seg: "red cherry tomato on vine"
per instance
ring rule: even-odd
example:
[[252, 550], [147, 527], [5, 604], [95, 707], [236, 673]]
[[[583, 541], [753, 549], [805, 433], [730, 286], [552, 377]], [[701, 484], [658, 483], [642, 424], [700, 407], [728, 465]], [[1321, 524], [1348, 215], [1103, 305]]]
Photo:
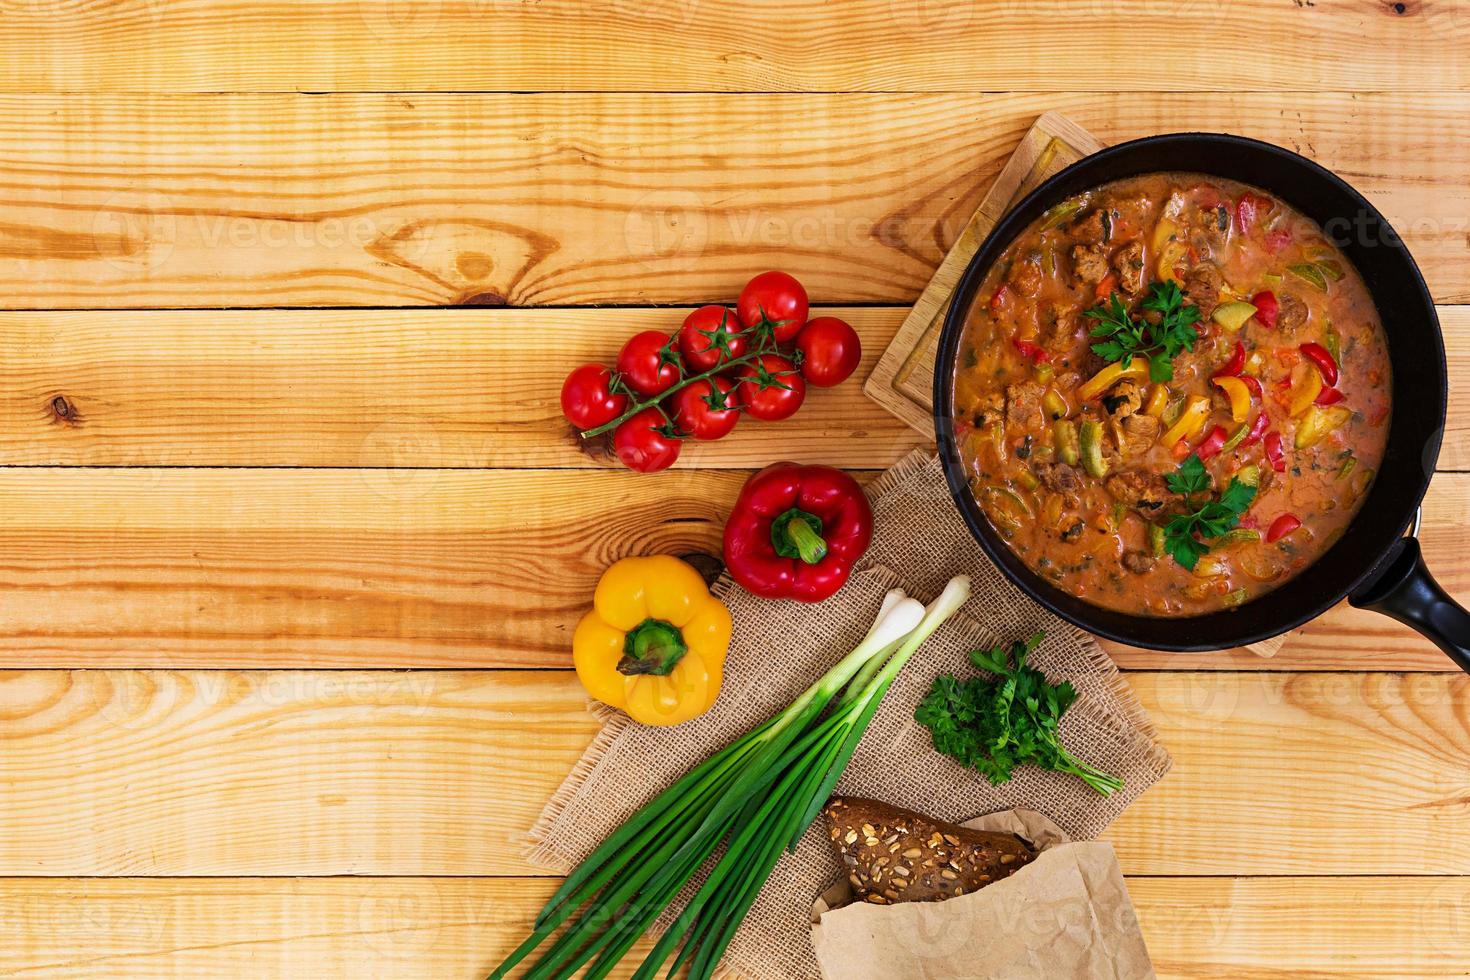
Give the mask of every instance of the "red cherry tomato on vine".
[[626, 342], [617, 359], [616, 366], [626, 384], [635, 391], [646, 396], [658, 395], [679, 380], [681, 372], [675, 349], [675, 339], [658, 331], [645, 331], [635, 335]]
[[733, 392], [735, 384], [725, 377], [716, 376], [695, 382], [679, 390], [670, 398], [669, 405], [675, 423], [679, 430], [699, 440], [716, 440], [724, 437], [734, 428], [740, 417], [738, 393]]
[[634, 415], [618, 426], [614, 433], [613, 443], [616, 454], [625, 465], [638, 472], [654, 472], [668, 468], [679, 458], [682, 441], [667, 434], [668, 423], [657, 408], [651, 407]]
[[678, 346], [685, 364], [692, 373], [703, 373], [744, 354], [748, 347], [748, 337], [735, 313], [719, 305], [709, 305], [698, 308], [689, 314], [678, 333]]
[[786, 272], [768, 271], [758, 275], [748, 282], [739, 295], [737, 307], [741, 323], [747, 328], [755, 326], [764, 320], [772, 324], [773, 334], [777, 342], [787, 342], [796, 336], [807, 323], [808, 309], [808, 296], [800, 282]]
[[816, 387], [830, 387], [841, 383], [853, 374], [861, 359], [861, 343], [856, 331], [846, 322], [836, 317], [823, 316], [811, 319], [797, 337], [796, 345], [802, 354], [801, 372], [807, 381]]
[[805, 396], [805, 383], [791, 360], [776, 354], [765, 354], [753, 362], [741, 366], [736, 373], [739, 383], [738, 395], [748, 414], [763, 421], [777, 421], [790, 417], [800, 408]]
[[572, 371], [565, 380], [561, 393], [561, 405], [564, 415], [573, 425], [582, 430], [598, 427], [618, 417], [628, 406], [628, 396], [622, 392], [614, 393], [610, 390], [611, 372], [602, 364], [586, 364]]

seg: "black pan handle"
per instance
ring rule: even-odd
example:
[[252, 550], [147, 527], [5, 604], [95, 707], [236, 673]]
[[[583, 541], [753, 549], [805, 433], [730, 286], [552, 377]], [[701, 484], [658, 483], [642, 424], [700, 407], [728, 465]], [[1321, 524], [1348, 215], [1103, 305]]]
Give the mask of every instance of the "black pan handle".
[[1423, 559], [1418, 540], [1413, 537], [1405, 537], [1396, 542], [1380, 566], [1381, 571], [1376, 577], [1349, 596], [1349, 604], [1384, 614], [1411, 627], [1432, 641], [1466, 672], [1470, 674], [1470, 614], [1445, 592], [1430, 573]]

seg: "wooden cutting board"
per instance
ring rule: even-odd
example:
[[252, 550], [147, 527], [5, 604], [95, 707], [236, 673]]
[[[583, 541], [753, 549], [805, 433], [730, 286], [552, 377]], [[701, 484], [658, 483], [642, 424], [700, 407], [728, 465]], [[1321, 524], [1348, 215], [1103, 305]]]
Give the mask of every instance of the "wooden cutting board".
[[932, 396], [935, 349], [953, 292], [967, 265], [993, 227], [1012, 206], [1044, 180], [1077, 161], [1103, 148], [1103, 144], [1072, 120], [1054, 111], [1041, 115], [1026, 134], [931, 279], [865, 383], [864, 392], [877, 403], [918, 430], [932, 434]]
[[[931, 433], [935, 350], [952, 295], [967, 265], [993, 227], [1012, 206], [1044, 180], [1077, 161], [1102, 149], [1105, 145], [1072, 120], [1054, 111], [1041, 115], [1026, 134], [931, 279], [865, 383], [864, 392], [879, 405], [922, 432]], [[1282, 635], [1245, 648], [1263, 657], [1273, 657], [1287, 638]]]

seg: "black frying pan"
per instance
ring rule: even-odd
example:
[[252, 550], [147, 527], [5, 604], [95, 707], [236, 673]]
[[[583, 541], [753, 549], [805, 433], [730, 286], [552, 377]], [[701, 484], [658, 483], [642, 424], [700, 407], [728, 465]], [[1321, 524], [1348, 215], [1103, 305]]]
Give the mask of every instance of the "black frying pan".
[[[1448, 385], [1444, 347], [1434, 305], [1415, 262], [1384, 217], [1345, 181], [1310, 160], [1270, 144], [1228, 135], [1185, 133], [1151, 137], [1111, 147], [1081, 161], [1041, 184], [998, 223], [967, 267], [947, 314], [937, 354], [934, 400], [937, 439], [951, 493], [967, 525], [992, 560], [1025, 592], [1069, 621], [1096, 634], [1133, 645], [1163, 650], [1190, 651], [1226, 648], [1264, 640], [1309, 621], [1342, 600], [1389, 615], [1424, 634], [1470, 672], [1470, 615], [1444, 592], [1424, 566], [1417, 538], [1404, 536], [1417, 522], [1418, 509], [1435, 468], [1445, 422]], [[966, 317], [990, 268], [1019, 233], [1055, 203], [1110, 181], [1157, 171], [1189, 171], [1225, 177], [1269, 190], [1318, 223], [1360, 270], [1376, 302], [1389, 342], [1394, 391], [1386, 456], [1363, 506], [1346, 533], [1317, 562], [1280, 587], [1236, 610], [1182, 618], [1141, 617], [1104, 609], [1067, 594], [1027, 568], [996, 533], [973, 498], [958, 457], [951, 410], [954, 367]]]

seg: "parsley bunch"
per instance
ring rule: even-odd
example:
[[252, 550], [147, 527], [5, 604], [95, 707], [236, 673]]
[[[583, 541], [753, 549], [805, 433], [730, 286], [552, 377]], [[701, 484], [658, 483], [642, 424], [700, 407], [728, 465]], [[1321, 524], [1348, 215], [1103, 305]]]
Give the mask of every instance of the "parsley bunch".
[[1160, 319], [1156, 325], [1132, 318], [1117, 291], [1110, 295], [1110, 305], [1100, 305], [1086, 312], [1085, 316], [1098, 322], [1090, 331], [1092, 336], [1108, 338], [1091, 346], [1092, 351], [1110, 362], [1121, 362], [1136, 356], [1148, 357], [1151, 381], [1158, 383], [1171, 380], [1173, 376], [1173, 360], [1181, 351], [1192, 350], [1199, 336], [1193, 325], [1201, 319], [1198, 307], [1184, 304], [1182, 293], [1174, 281], [1152, 284], [1150, 294], [1140, 303], [1142, 310], [1159, 313]]
[[1164, 527], [1164, 547], [1182, 567], [1192, 571], [1200, 558], [1210, 550], [1203, 540], [1217, 538], [1234, 528], [1255, 498], [1256, 488], [1234, 477], [1218, 499], [1213, 499], [1211, 479], [1198, 455], [1192, 454], [1165, 480], [1169, 490], [1184, 497], [1190, 512], [1172, 517]]
[[1123, 786], [1122, 780], [1101, 771], [1070, 754], [1061, 744], [1057, 730], [1062, 716], [1078, 695], [1070, 681], [1051, 685], [1040, 671], [1026, 664], [1026, 657], [1044, 638], [1040, 632], [1028, 640], [1011, 643], [1009, 652], [1003, 646], [971, 651], [970, 658], [976, 667], [995, 675], [959, 681], [951, 674], [940, 675], [916, 710], [915, 719], [929, 729], [936, 750], [979, 772], [994, 786], [1011, 780], [1015, 767], [1030, 763], [1046, 770], [1076, 775], [1101, 795], [1108, 795]]

